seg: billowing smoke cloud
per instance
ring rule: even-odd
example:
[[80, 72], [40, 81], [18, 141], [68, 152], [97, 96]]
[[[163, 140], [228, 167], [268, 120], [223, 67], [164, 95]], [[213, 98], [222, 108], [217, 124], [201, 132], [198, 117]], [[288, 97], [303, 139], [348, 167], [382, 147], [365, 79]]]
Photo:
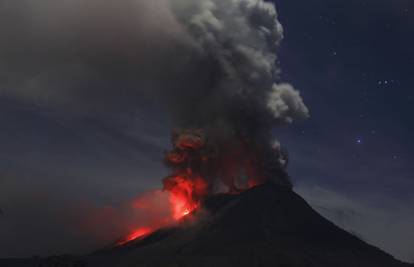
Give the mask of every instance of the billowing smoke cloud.
[[115, 2], [110, 0], [62, 1], [58, 2], [50, 0], [36, 2], [24, 0], [19, 2], [6, 0], [0, 2], [0, 96], [15, 98], [55, 109], [86, 112], [124, 110], [134, 108], [139, 109], [141, 103], [145, 102], [154, 91], [161, 91], [180, 82], [174, 70], [180, 66], [179, 58], [185, 54], [182, 47], [188, 47], [185, 34], [171, 13], [168, 1], [161, 0], [149, 1], [123, 0]]
[[165, 0], [145, 1], [123, 0], [118, 2], [93, 0], [61, 2], [46, 0], [37, 5], [30, 1], [3, 1], [1, 10], [0, 79], [0, 96], [17, 98], [60, 109], [91, 112], [112, 112], [138, 109], [147, 102], [156, 103], [171, 118], [173, 126], [183, 128], [202, 128], [211, 142], [215, 144], [222, 159], [239, 158], [238, 162], [225, 164], [241, 165], [255, 161], [253, 173], [262, 180], [279, 177], [280, 184], [289, 184], [281, 164], [282, 151], [272, 148], [271, 131], [273, 126], [309, 116], [308, 111], [299, 94], [290, 84], [280, 83], [277, 50], [283, 38], [283, 29], [278, 20], [274, 5], [262, 0]]
[[174, 105], [179, 125], [184, 128], [195, 127], [204, 129], [210, 142], [217, 146], [215, 151], [220, 159], [218, 165], [218, 175], [230, 189], [234, 189], [238, 178], [243, 172], [253, 184], [272, 179], [283, 185], [291, 186], [281, 160], [284, 156], [278, 147], [271, 147], [271, 131], [274, 125], [291, 122], [295, 119], [308, 117], [308, 111], [299, 94], [291, 85], [284, 83], [278, 84], [277, 49], [283, 37], [283, 29], [277, 19], [277, 14], [273, 4], [258, 0], [194, 1], [172, 0], [172, 10], [194, 43], [198, 59], [197, 66], [206, 77], [192, 82], [192, 86], [182, 88], [179, 92], [171, 91], [168, 99]]
[[[91, 0], [55, 1], [5, 0], [0, 2], [0, 98], [32, 104], [61, 112], [74, 112], [86, 117], [96, 114], [104, 115], [134, 111], [138, 112], [149, 105], [162, 110], [173, 126], [178, 128], [176, 141], [183, 132], [191, 136], [200, 129], [205, 145], [200, 156], [206, 153], [213, 159], [209, 163], [210, 170], [197, 173], [205, 175], [211, 187], [219, 186], [220, 182], [235, 191], [244, 183], [237, 178], [245, 178], [247, 184], [253, 185], [271, 179], [285, 186], [291, 186], [286, 170], [287, 156], [272, 136], [272, 128], [308, 116], [308, 111], [299, 94], [291, 85], [280, 81], [279, 76], [277, 49], [283, 38], [283, 30], [273, 4], [260, 0], [153, 0], [149, 1], [131, 0]], [[173, 171], [183, 170], [183, 165], [173, 165]], [[184, 161], [189, 165], [193, 166], [193, 161]], [[178, 148], [180, 153], [189, 150]]]
[[[190, 123], [199, 123], [200, 118], [210, 121], [224, 119], [229, 121], [233, 124], [237, 124], [237, 113], [245, 113], [239, 116], [248, 116], [258, 124], [264, 124], [273, 118], [279, 121], [290, 121], [308, 116], [308, 111], [297, 91], [287, 84], [277, 84], [279, 70], [276, 65], [277, 55], [277, 48], [283, 37], [283, 29], [277, 19], [277, 14], [273, 5], [260, 0], [218, 1], [193, 1], [173, 0], [172, 4], [174, 13], [185, 28], [199, 50], [199, 57], [207, 64], [199, 65], [203, 72], [208, 74], [207, 84], [203, 80], [199, 80], [196, 87], [185, 88], [180, 95], [173, 94], [172, 99], [181, 104], [186, 103], [196, 103], [200, 105], [179, 105], [183, 110], [180, 115]], [[193, 102], [179, 101], [180, 99]]]

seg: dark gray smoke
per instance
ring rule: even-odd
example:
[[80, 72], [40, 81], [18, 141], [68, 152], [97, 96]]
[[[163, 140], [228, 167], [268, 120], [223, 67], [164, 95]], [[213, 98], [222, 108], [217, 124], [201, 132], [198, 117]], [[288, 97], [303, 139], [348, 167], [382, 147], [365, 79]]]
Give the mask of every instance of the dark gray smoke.
[[[243, 112], [257, 123], [265, 121], [291, 122], [293, 119], [307, 117], [308, 111], [297, 91], [287, 84], [278, 84], [278, 75], [280, 71], [276, 65], [277, 55], [277, 48], [283, 37], [282, 27], [277, 19], [277, 14], [273, 5], [263, 1], [249, 0], [229, 1], [194, 1], [172, 0], [173, 12], [189, 35], [197, 52], [194, 63], [207, 63], [194, 65], [192, 69], [202, 69], [203, 79], [197, 79], [196, 87], [183, 88], [179, 95], [175, 91], [171, 98], [177, 103], [192, 103], [188, 105], [180, 105], [182, 119], [190, 121], [224, 119], [229, 121], [237, 121], [237, 113]], [[194, 77], [190, 77], [194, 83]]]
[[[283, 185], [291, 186], [285, 171], [286, 157], [272, 135], [272, 128], [307, 116], [308, 112], [297, 91], [279, 79], [277, 49], [284, 36], [273, 5], [261, 0], [118, 0], [81, 0], [63, 1], [1, 0], [0, 5], [0, 100], [52, 111], [56, 119], [74, 113], [81, 117], [117, 118], [119, 114], [139, 112], [150, 106], [163, 111], [162, 115], [169, 118], [172, 126], [184, 129], [201, 129], [209, 146], [214, 151], [216, 168], [211, 175], [215, 181], [221, 181], [231, 188], [239, 177], [254, 177], [261, 181], [271, 177]], [[6, 198], [10, 204], [3, 208], [8, 225], [15, 225], [22, 235], [25, 230], [34, 236], [31, 240], [42, 240], [45, 244], [38, 253], [47, 253], [65, 238], [60, 235], [55, 241], [40, 234], [51, 225], [63, 225], [71, 220], [56, 223], [46, 218], [58, 218], [61, 213], [48, 208], [47, 203], [60, 203], [63, 192], [72, 194], [65, 188], [41, 188], [46, 201], [30, 200], [30, 206], [15, 196], [22, 192], [26, 195], [37, 195], [33, 187], [21, 188], [22, 179], [16, 178], [15, 184], [2, 184], [0, 194], [9, 191], [15, 193]], [[18, 241], [13, 245], [6, 240], [14, 240], [17, 231], [4, 227], [0, 244], [29, 256]], [[47, 165], [48, 161], [34, 160], [36, 153], [28, 154], [25, 149], [15, 149], [16, 157], [33, 160], [34, 165]], [[70, 197], [63, 210], [78, 210]], [[54, 157], [66, 152], [66, 148], [50, 153], [46, 147], [44, 153]], [[79, 173], [79, 177], [89, 178], [78, 182], [82, 188], [90, 177], [85, 173]], [[90, 194], [76, 192], [77, 185], [73, 185], [74, 191], [86, 199], [91, 199]], [[17, 226], [32, 221], [33, 230]], [[23, 215], [12, 217], [10, 210], [21, 210]], [[42, 216], [32, 216], [38, 208], [42, 210]], [[69, 178], [64, 183], [56, 180], [57, 184], [73, 183]], [[44, 179], [41, 175], [34, 174], [35, 180]], [[65, 231], [60, 229], [53, 232], [57, 235]], [[48, 127], [38, 123], [32, 123], [37, 127]], [[150, 115], [142, 123], [153, 120]], [[105, 180], [110, 187], [114, 181]], [[61, 252], [68, 244], [62, 244]], [[63, 172], [58, 166], [56, 172]], [[75, 245], [83, 242], [73, 241]]]
[[[166, 116], [171, 116], [173, 126], [184, 128], [202, 128], [209, 140], [217, 146], [219, 155], [223, 162], [236, 158], [236, 162], [225, 164], [239, 166], [248, 164], [255, 166], [248, 172], [262, 180], [283, 175], [283, 157], [281, 151], [273, 146], [271, 130], [275, 126], [308, 116], [308, 111], [299, 94], [290, 84], [280, 82], [277, 49], [283, 38], [283, 29], [278, 20], [274, 5], [262, 0], [164, 0], [144, 1], [124, 0], [115, 2], [93, 0], [60, 2], [45, 0], [39, 3], [26, 0], [16, 1], [5, 0], [1, 2], [0, 21], [0, 96], [15, 98], [54, 108], [86, 113], [96, 113], [134, 110], [147, 103], [154, 103], [165, 110]], [[288, 183], [286, 177], [279, 180], [283, 184]], [[235, 180], [223, 176], [223, 180]]]
[[[1, 1], [0, 83], [0, 96], [16, 98], [42, 105], [79, 112], [125, 111], [136, 109], [148, 102], [162, 107], [174, 126], [184, 128], [202, 128], [210, 141], [218, 147], [219, 157], [223, 163], [232, 158], [239, 158], [235, 165], [254, 165], [254, 176], [260, 176], [262, 180], [282, 176], [283, 158], [281, 151], [271, 146], [272, 140], [271, 130], [275, 126], [308, 116], [308, 111], [299, 94], [291, 85], [280, 82], [277, 49], [283, 38], [283, 29], [277, 18], [277, 14], [273, 4], [260, 0], [166, 0], [144, 1], [123, 0], [118, 2], [90, 0], [58, 3], [48, 0], [36, 4], [31, 1], [6, 1]], [[225, 181], [234, 179], [222, 177]]]
[[217, 174], [226, 185], [233, 189], [238, 176], [243, 173], [250, 179], [256, 179], [258, 183], [271, 179], [281, 184], [290, 186], [287, 175], [284, 171], [285, 161], [279, 146], [272, 146], [271, 130], [275, 126], [308, 116], [308, 111], [299, 94], [291, 85], [279, 82], [279, 69], [276, 63], [278, 58], [276, 53], [279, 44], [283, 38], [283, 29], [277, 19], [277, 12], [272, 4], [258, 0], [209, 0], [199, 1], [171, 0], [173, 12], [188, 34], [194, 47], [195, 55], [190, 62], [192, 69], [199, 73], [190, 73], [191, 85], [172, 91], [166, 91], [179, 125], [184, 128], [195, 127], [204, 129], [208, 140], [217, 146], [217, 156], [219, 160]]

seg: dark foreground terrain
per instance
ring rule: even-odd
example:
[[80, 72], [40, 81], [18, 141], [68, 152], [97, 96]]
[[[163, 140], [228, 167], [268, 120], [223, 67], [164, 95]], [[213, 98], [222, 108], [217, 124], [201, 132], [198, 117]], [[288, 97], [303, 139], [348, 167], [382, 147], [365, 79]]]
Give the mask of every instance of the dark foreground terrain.
[[82, 257], [72, 257], [66, 256], [43, 259], [17, 260], [0, 260], [0, 267], [18, 267], [22, 266], [47, 267], [147, 267], [219, 267], [223, 266], [252, 267], [403, 267], [414, 266], [400, 262], [379, 249], [368, 244], [351, 234], [339, 228], [318, 214], [299, 196], [291, 190], [270, 183], [249, 190], [239, 195], [217, 195], [206, 199], [204, 211], [198, 211], [194, 216], [196, 220], [189, 217], [173, 228], [160, 230], [140, 240], [133, 241], [121, 247], [110, 248]]

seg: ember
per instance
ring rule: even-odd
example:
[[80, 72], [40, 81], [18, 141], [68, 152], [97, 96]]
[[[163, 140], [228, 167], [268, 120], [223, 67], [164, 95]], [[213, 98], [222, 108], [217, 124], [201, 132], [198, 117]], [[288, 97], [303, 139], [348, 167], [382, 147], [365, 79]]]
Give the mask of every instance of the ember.
[[127, 243], [133, 240], [137, 239], [146, 235], [152, 232], [153, 230], [150, 228], [144, 227], [136, 230], [127, 236], [125, 239], [118, 242], [117, 245], [122, 245]]
[[[169, 198], [172, 211], [172, 215], [175, 220], [178, 220], [182, 217], [190, 213], [196, 209], [199, 205], [197, 193], [197, 184], [196, 180], [183, 176], [172, 176], [174, 177], [169, 177], [165, 180], [164, 185], [165, 190], [170, 191], [170, 198]], [[203, 183], [201, 178], [199, 178], [198, 183]]]

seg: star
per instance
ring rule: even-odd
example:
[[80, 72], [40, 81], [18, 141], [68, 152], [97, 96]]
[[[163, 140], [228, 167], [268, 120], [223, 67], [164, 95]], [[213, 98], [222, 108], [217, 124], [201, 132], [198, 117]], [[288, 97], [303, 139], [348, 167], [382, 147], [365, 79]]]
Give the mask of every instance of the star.
[[356, 138], [356, 143], [358, 144], [362, 144], [362, 139], [358, 138], [357, 140]]

